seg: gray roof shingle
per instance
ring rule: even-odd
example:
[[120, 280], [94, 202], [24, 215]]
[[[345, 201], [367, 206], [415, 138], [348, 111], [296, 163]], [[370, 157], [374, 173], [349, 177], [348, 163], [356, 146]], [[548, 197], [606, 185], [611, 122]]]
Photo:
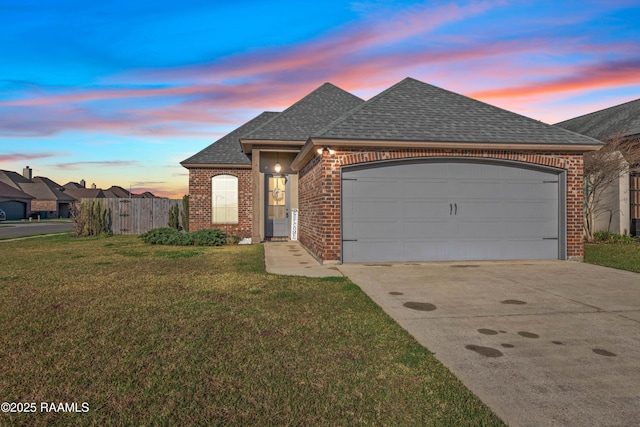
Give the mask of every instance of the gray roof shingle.
[[279, 114], [276, 112], [263, 112], [252, 120], [239, 127], [191, 157], [181, 162], [182, 165], [203, 164], [224, 164], [251, 165], [251, 160], [243, 152], [239, 140], [244, 135], [261, 126]]
[[325, 83], [321, 86], [254, 131], [242, 136], [242, 139], [257, 140], [305, 141], [317, 131], [352, 109], [363, 103], [364, 100], [329, 83]]
[[0, 199], [17, 200], [29, 200], [34, 198], [34, 197], [4, 182], [0, 181]]
[[557, 123], [556, 126], [604, 141], [615, 136], [619, 133], [623, 136], [628, 137], [640, 135], [640, 99], [628, 102]]
[[362, 140], [441, 142], [501, 143], [510, 144], [555, 144], [600, 145], [599, 141], [561, 129], [509, 111], [407, 77], [400, 82], [347, 113], [311, 136], [319, 138]]

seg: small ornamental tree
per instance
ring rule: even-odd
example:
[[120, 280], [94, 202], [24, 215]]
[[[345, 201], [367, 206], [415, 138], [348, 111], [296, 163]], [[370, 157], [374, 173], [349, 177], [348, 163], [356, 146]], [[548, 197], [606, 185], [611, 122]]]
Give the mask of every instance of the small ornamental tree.
[[177, 204], [175, 204], [170, 207], [168, 214], [169, 214], [168, 225], [168, 227], [178, 230], [179, 230], [179, 208]]
[[585, 201], [583, 222], [585, 237], [590, 242], [594, 241], [594, 234], [595, 218], [602, 208], [600, 203], [603, 198], [603, 194], [607, 188], [626, 174], [640, 171], [640, 138], [629, 139], [618, 135], [609, 140], [600, 150], [591, 152], [584, 155], [584, 197]]
[[183, 229], [187, 232], [189, 232], [189, 195], [184, 195], [182, 199], [182, 201], [183, 209], [181, 213], [182, 225]]
[[103, 205], [101, 201], [93, 199], [85, 199], [76, 203], [71, 206], [71, 216], [73, 220], [74, 230], [74, 234], [79, 237], [98, 236], [104, 233], [111, 233], [111, 209]]

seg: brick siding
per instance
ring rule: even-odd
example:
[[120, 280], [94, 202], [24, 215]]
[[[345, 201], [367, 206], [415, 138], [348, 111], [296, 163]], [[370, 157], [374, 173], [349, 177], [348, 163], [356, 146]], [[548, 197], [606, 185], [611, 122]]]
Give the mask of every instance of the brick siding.
[[[214, 168], [195, 168], [189, 170], [189, 230], [194, 231], [202, 229], [211, 229], [216, 228], [244, 238], [252, 236], [252, 218], [253, 214], [252, 195], [252, 176], [251, 169]], [[238, 177], [238, 224], [218, 224], [212, 223], [212, 178], [218, 175], [229, 175]]]
[[508, 160], [558, 168], [566, 170], [566, 222], [567, 258], [580, 260], [584, 257], [583, 225], [583, 155], [574, 153], [536, 153], [512, 151], [480, 150], [416, 149], [368, 150], [364, 148], [336, 148], [336, 154], [332, 158], [325, 152], [322, 157], [316, 156], [300, 171], [299, 180], [299, 241], [319, 258], [326, 261], [339, 261], [341, 246], [340, 189], [340, 172], [342, 166], [385, 160], [427, 157], [470, 157]]

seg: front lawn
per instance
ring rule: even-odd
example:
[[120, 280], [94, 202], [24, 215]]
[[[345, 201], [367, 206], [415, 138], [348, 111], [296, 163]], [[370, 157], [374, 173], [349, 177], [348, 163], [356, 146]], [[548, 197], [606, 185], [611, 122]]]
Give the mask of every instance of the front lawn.
[[[429, 353], [346, 278], [319, 279], [271, 275], [264, 272], [262, 246], [193, 247], [183, 248], [146, 245], [133, 236], [119, 236], [101, 239], [74, 239], [66, 235], [0, 243], [3, 256], [0, 260], [0, 402], [36, 403], [37, 411], [30, 414], [0, 413], [0, 425], [48, 426], [53, 425], [399, 425], [502, 425], [501, 421]], [[77, 412], [41, 412], [41, 403], [77, 403]]]
[[640, 273], [640, 244], [607, 244], [602, 243], [598, 244], [585, 244], [585, 262], [634, 272]]

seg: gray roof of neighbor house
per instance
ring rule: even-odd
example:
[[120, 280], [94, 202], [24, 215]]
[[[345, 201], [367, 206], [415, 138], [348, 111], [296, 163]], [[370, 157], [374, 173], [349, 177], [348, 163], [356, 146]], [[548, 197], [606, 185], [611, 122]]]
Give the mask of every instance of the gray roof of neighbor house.
[[640, 135], [640, 99], [628, 102], [557, 123], [556, 126], [598, 139], [603, 141], [614, 137], [618, 134], [625, 137]]
[[0, 199], [15, 200], [30, 200], [34, 197], [4, 182], [0, 181]]
[[21, 175], [13, 171], [0, 170], [0, 182], [3, 182], [8, 185], [16, 189], [20, 189], [19, 184], [26, 183], [31, 183], [32, 181]]
[[280, 113], [274, 112], [263, 112], [252, 120], [239, 127], [191, 157], [180, 163], [185, 166], [199, 164], [226, 164], [251, 165], [251, 160], [243, 152], [239, 140], [241, 136], [250, 132], [267, 122]]
[[32, 179], [33, 182], [38, 183], [43, 183], [52, 188], [55, 188], [64, 191], [64, 186], [62, 186], [54, 181], [46, 177], [42, 177], [38, 176]]
[[407, 78], [393, 86], [347, 113], [311, 136], [319, 138], [336, 139], [391, 141], [453, 142], [520, 144], [601, 145], [600, 141], [559, 128], [410, 78]]
[[78, 187], [65, 186], [65, 193], [73, 197], [78, 200], [85, 198], [105, 198], [105, 196], [102, 189], [85, 188], [80, 186]]
[[20, 184], [21, 189], [25, 192], [31, 195], [38, 200], [55, 200], [59, 202], [74, 202], [77, 200], [75, 198], [69, 195], [65, 194], [61, 191], [56, 188], [51, 187], [46, 184], [42, 182], [35, 182], [33, 183], [28, 183]]
[[329, 83], [324, 84], [255, 130], [240, 137], [245, 140], [305, 141], [316, 132], [347, 112], [351, 110], [364, 102], [364, 100]]

